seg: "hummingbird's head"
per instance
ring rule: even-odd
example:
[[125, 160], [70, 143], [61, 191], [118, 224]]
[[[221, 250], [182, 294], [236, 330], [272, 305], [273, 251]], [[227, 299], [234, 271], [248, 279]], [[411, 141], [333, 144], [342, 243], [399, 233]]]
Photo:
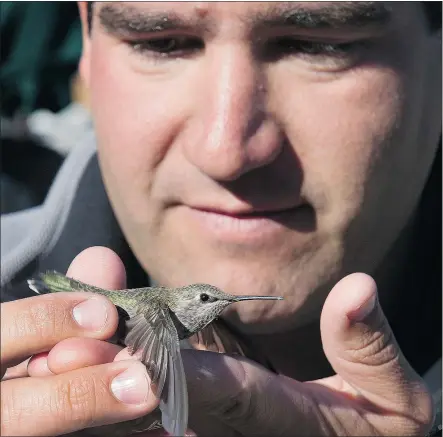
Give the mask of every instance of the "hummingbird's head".
[[179, 320], [190, 332], [195, 333], [202, 329], [220, 315], [225, 308], [233, 303], [246, 300], [281, 300], [281, 297], [261, 296], [238, 296], [227, 294], [218, 288], [208, 284], [193, 284], [188, 286], [182, 287], [174, 290], [174, 294], [169, 301], [169, 306]]

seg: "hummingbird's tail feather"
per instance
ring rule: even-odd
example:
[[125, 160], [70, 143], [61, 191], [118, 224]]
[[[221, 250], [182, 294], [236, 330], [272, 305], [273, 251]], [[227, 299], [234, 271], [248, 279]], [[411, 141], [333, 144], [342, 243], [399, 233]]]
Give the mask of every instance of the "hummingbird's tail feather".
[[167, 385], [167, 397], [162, 397], [160, 404], [160, 409], [162, 413], [162, 424], [164, 428], [170, 435], [177, 436], [184, 436], [187, 428], [188, 416], [188, 397], [185, 373], [180, 353], [174, 359], [171, 355], [169, 358], [168, 372], [170, 372]]
[[42, 280], [38, 279], [30, 279], [28, 280], [27, 281], [28, 285], [31, 290], [38, 294], [45, 294], [50, 293], [50, 291], [46, 285]]
[[48, 271], [45, 273], [40, 274], [38, 279], [31, 279], [27, 281], [29, 288], [38, 294], [44, 294], [58, 292], [85, 291], [91, 291], [101, 293], [102, 289], [85, 284], [79, 281], [75, 280], [55, 271]]

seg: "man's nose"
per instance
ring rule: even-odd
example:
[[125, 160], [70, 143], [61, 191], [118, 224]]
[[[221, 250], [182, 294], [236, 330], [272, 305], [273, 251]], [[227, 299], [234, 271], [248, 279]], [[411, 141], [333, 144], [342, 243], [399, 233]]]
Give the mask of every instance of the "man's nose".
[[281, 151], [282, 136], [277, 123], [267, 111], [267, 101], [268, 97], [266, 79], [263, 72], [246, 50], [227, 47], [205, 55], [205, 64], [200, 75], [199, 94], [195, 96], [195, 111], [190, 122], [185, 151], [186, 158], [200, 170], [213, 179], [221, 181], [231, 181], [252, 170], [270, 164]]

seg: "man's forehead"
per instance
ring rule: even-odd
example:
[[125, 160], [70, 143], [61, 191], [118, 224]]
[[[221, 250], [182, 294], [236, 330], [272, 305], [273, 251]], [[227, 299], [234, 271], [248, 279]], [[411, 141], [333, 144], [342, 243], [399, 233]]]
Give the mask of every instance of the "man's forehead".
[[207, 30], [216, 27], [219, 22], [225, 19], [236, 19], [245, 26], [253, 27], [262, 26], [294, 26], [304, 29], [309, 28], [362, 27], [378, 27], [386, 25], [390, 21], [392, 14], [392, 5], [388, 2], [102, 2], [98, 8], [100, 20], [104, 27], [112, 31], [117, 30], [135, 32], [149, 32], [176, 27], [200, 27]]

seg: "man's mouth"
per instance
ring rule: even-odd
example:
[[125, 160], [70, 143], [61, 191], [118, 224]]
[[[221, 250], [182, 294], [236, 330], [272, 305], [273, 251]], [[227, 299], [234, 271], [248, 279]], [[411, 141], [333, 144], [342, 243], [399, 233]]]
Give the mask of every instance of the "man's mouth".
[[255, 208], [232, 210], [213, 208], [204, 208], [196, 207], [195, 209], [199, 211], [208, 213], [217, 214], [230, 217], [239, 219], [262, 218], [277, 216], [280, 214], [287, 213], [295, 210], [298, 206], [291, 206], [293, 207], [281, 208], [261, 208], [259, 209]]
[[314, 213], [312, 207], [306, 203], [301, 203], [297, 205], [284, 208], [277, 207], [232, 209], [213, 207], [187, 207], [187, 213], [200, 230], [221, 242], [257, 244], [273, 238], [289, 230], [305, 232], [315, 227]]

